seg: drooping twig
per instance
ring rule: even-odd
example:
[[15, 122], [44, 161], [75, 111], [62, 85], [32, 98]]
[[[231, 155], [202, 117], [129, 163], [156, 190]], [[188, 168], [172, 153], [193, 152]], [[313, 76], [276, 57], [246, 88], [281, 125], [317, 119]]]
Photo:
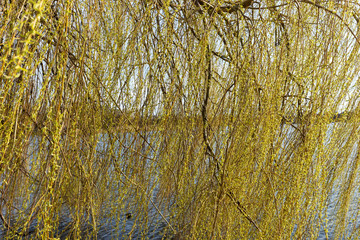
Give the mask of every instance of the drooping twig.
[[339, 19], [341, 20], [341, 21], [353, 36], [358, 44], [360, 44], [360, 40], [353, 31], [350, 27], [344, 20], [342, 17], [335, 12], [323, 6], [318, 4], [318, 3], [308, 0], [302, 0], [300, 1], [317, 7], [318, 8], [323, 10], [333, 15]]
[[236, 204], [237, 208], [250, 223], [261, 233], [262, 232], [260, 228], [258, 227], [256, 223], [249, 215], [239, 201], [235, 199], [234, 195], [231, 191], [227, 191], [229, 192], [226, 192], [226, 195]]

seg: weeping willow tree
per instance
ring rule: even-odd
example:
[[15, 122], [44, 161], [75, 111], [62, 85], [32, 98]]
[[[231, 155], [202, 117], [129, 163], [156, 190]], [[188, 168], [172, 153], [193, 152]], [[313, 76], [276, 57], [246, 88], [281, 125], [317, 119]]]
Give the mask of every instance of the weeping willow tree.
[[127, 1], [99, 0], [4, 0], [0, 6], [0, 222], [3, 238], [34, 238], [45, 239], [61, 237], [80, 238], [98, 237], [104, 226], [113, 226], [115, 237], [132, 238], [149, 238], [156, 228], [163, 238], [186, 239], [315, 239], [320, 235], [330, 239], [356, 238], [360, 236], [359, 207], [359, 115], [359, 83], [360, 9], [357, 1], [269, 0], [264, 1], [182, 0]]

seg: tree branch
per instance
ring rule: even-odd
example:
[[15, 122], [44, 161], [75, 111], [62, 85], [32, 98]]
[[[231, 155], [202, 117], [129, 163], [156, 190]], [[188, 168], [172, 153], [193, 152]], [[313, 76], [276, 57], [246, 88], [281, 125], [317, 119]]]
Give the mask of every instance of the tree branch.
[[318, 8], [323, 10], [333, 15], [339, 19], [341, 20], [341, 21], [346, 27], [353, 36], [358, 44], [360, 44], [360, 40], [359, 39], [356, 35], [352, 30], [348, 24], [344, 21], [342, 17], [335, 12], [323, 6], [309, 0], [301, 0], [301, 2], [305, 3], [310, 4], [317, 7]]

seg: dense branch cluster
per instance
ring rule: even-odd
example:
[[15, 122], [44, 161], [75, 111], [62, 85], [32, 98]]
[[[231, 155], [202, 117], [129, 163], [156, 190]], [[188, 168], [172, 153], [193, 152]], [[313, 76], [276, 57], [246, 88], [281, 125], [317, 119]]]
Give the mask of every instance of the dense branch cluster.
[[115, 1], [111, 0], [14, 0], [0, 2], [0, 226], [0, 237], [49, 239], [58, 237], [85, 238], [97, 236], [107, 227], [116, 229], [113, 237], [144, 238], [155, 232], [163, 236], [184, 239], [314, 239], [320, 235], [336, 239], [359, 236], [358, 207], [359, 162], [358, 142], [360, 86], [359, 82], [360, 10], [356, 1], [267, 0], [263, 1], [245, 0], [238, 1], [198, 0]]

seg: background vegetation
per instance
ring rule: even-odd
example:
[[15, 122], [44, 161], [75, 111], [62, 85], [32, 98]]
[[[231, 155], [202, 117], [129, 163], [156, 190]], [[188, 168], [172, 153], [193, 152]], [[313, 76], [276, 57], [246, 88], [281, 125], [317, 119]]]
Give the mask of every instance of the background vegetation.
[[[320, 233], [330, 238], [359, 237], [359, 194], [359, 148], [359, 74], [360, 13], [358, 1], [267, 0], [263, 1], [184, 0], [116, 0], [4, 0], [0, 6], [0, 213], [4, 236], [11, 238], [24, 237], [46, 239], [58, 236], [62, 213], [66, 210], [71, 220], [66, 227], [70, 238], [95, 236], [105, 219], [115, 221], [121, 237], [121, 223], [128, 220], [123, 215], [131, 211], [134, 231], [146, 233], [149, 226], [158, 226], [164, 222], [164, 236], [185, 239], [291, 239], [316, 239]], [[333, 124], [333, 116], [344, 111], [351, 112], [351, 117]], [[147, 212], [150, 207], [155, 209], [158, 219], [155, 223]], [[92, 226], [85, 235], [82, 225]], [[329, 215], [329, 204], [333, 212]]]

